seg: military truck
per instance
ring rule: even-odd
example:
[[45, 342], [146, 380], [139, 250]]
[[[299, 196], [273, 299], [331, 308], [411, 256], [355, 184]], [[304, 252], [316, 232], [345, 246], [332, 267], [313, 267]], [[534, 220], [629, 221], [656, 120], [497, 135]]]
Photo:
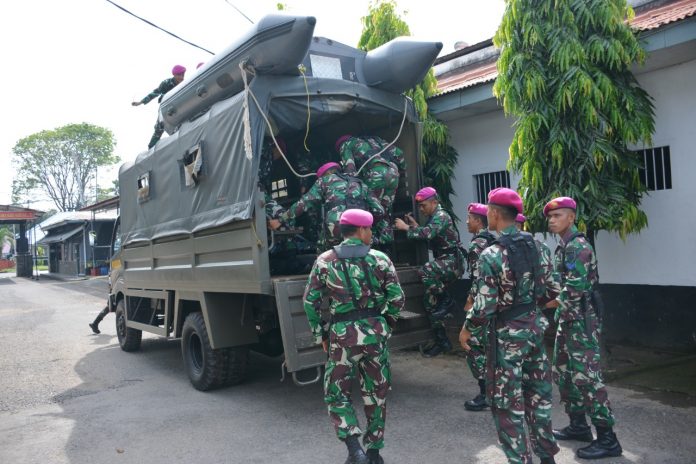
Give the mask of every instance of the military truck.
[[[400, 182], [394, 214], [416, 213], [411, 196], [421, 184], [421, 126], [412, 102], [401, 93], [362, 83], [356, 63], [366, 58], [365, 52], [322, 38], [313, 38], [303, 59], [304, 70], [289, 74], [264, 74], [247, 67], [244, 90], [223, 98], [177, 124], [170, 136], [119, 169], [120, 217], [114, 230], [109, 302], [116, 315], [117, 338], [123, 351], [139, 350], [143, 331], [169, 338], [181, 338], [182, 359], [193, 387], [203, 391], [244, 381], [248, 365], [258, 354], [283, 357], [282, 368], [299, 386], [318, 381], [327, 355], [313, 342], [302, 304], [308, 269], [318, 253], [308, 238], [311, 221], [305, 227], [273, 233], [267, 226], [266, 197], [259, 187], [259, 167], [263, 144], [280, 136], [287, 142], [286, 159], [277, 160], [272, 171], [273, 199], [286, 207], [301, 196], [301, 184], [293, 172], [296, 160], [333, 152], [334, 141], [343, 134], [377, 134], [404, 150], [408, 168]], [[428, 259], [426, 244], [409, 242], [399, 233], [389, 251], [408, 300], [389, 344], [393, 349], [418, 345], [430, 338], [430, 327], [422, 304], [423, 292], [416, 269]], [[273, 273], [273, 250], [279, 243], [302, 239], [311, 246], [295, 247], [280, 259], [304, 264], [302, 274]], [[225, 82], [219, 68], [216, 82]], [[420, 67], [427, 70], [434, 57]]]

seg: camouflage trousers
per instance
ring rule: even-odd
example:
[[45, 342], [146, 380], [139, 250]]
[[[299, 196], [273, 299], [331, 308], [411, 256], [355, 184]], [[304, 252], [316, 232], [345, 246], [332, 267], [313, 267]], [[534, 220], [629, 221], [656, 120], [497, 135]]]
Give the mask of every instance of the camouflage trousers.
[[471, 349], [466, 352], [466, 362], [474, 378], [478, 380], [485, 380], [486, 364], [486, 359], [488, 324], [475, 328], [471, 333], [471, 337], [468, 343]]
[[439, 328], [444, 327], [444, 320], [432, 317], [432, 313], [438, 302], [438, 297], [445, 292], [446, 285], [458, 279], [462, 273], [459, 264], [459, 258], [455, 255], [446, 255], [430, 261], [420, 268], [418, 273], [424, 286], [424, 305], [425, 309], [429, 314], [429, 318], [432, 328]]
[[567, 414], [588, 414], [592, 422], [596, 426], [613, 427], [615, 421], [602, 376], [600, 361], [600, 350], [599, 346], [600, 324], [594, 315], [590, 315], [588, 321], [592, 326], [592, 335], [589, 339], [585, 329], [585, 320], [563, 321], [559, 322], [555, 341], [553, 374], [554, 380], [558, 385], [561, 399]]
[[381, 244], [391, 244], [393, 241], [393, 232], [391, 215], [392, 213], [392, 208], [399, 183], [399, 173], [398, 168], [391, 163], [386, 164], [381, 163], [373, 163], [366, 171], [362, 177], [372, 196], [380, 202], [385, 211], [384, 215], [375, 215], [373, 229], [377, 242]]
[[489, 399], [500, 443], [510, 464], [525, 464], [533, 462], [524, 425], [525, 420], [529, 430], [529, 437], [534, 453], [541, 458], [550, 457], [560, 452], [553, 434], [551, 420], [552, 396], [551, 369], [545, 351], [542, 331], [537, 317], [527, 318], [510, 321], [497, 330], [497, 361], [494, 368], [495, 380], [493, 399]]
[[164, 124], [162, 121], [158, 120], [155, 125], [153, 134], [148, 144], [148, 149], [149, 149], [156, 145], [156, 144], [161, 138], [164, 132]]
[[352, 385], [357, 373], [359, 379], [367, 425], [363, 439], [366, 448], [380, 449], [384, 447], [384, 434], [386, 414], [386, 396], [391, 384], [391, 375], [388, 349], [385, 336], [383, 341], [361, 345], [345, 346], [335, 341], [331, 341], [324, 379], [325, 402], [328, 406], [329, 415], [336, 431], [337, 436], [341, 441], [352, 435], [361, 435], [361, 431], [351, 399]]

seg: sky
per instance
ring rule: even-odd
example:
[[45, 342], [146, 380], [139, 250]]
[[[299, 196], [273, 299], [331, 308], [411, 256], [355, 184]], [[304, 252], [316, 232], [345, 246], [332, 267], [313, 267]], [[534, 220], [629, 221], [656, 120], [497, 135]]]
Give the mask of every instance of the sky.
[[[151, 136], [158, 109], [156, 100], [138, 107], [132, 107], [131, 102], [142, 98], [169, 75], [173, 65], [180, 64], [192, 71], [199, 62], [206, 61], [211, 55], [182, 42], [123, 12], [105, 0], [20, 0], [0, 3], [0, 35], [4, 66], [0, 76], [5, 114], [0, 120], [0, 204], [10, 204], [14, 172], [11, 165], [12, 149], [20, 139], [40, 131], [54, 129], [68, 124], [85, 122], [108, 128], [114, 133], [116, 144], [115, 152], [124, 162], [132, 160], [145, 149]], [[254, 21], [276, 10], [277, 0], [114, 0], [117, 4], [189, 41], [214, 52], [222, 50], [250, 27], [250, 23], [229, 2]], [[505, 0], [397, 0], [397, 6], [415, 38], [444, 42], [443, 54], [453, 52], [456, 40], [473, 44], [492, 37], [502, 17]], [[315, 34], [356, 47], [361, 31], [361, 18], [367, 13], [370, 0], [285, 0], [286, 14], [311, 15], [317, 18]], [[99, 171], [99, 186], [107, 188], [117, 176], [117, 167]], [[53, 208], [46, 200], [37, 199], [30, 207], [48, 209]]]

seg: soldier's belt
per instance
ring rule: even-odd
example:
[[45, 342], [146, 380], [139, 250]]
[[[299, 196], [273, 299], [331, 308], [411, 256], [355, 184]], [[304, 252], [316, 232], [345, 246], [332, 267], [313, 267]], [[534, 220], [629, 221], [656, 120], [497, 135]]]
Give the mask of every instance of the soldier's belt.
[[351, 322], [372, 317], [377, 317], [382, 316], [381, 311], [374, 309], [368, 310], [360, 310], [352, 311], [347, 313], [335, 314], [331, 316], [331, 323], [342, 322]]
[[516, 319], [533, 311], [536, 311], [536, 304], [531, 303], [514, 306], [510, 309], [498, 312], [495, 317], [498, 329], [506, 323], [512, 320]]

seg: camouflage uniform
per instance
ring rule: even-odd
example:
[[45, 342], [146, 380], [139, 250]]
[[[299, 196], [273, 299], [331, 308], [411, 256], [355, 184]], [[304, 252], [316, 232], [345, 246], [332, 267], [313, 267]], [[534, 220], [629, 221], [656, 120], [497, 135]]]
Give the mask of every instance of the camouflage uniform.
[[368, 187], [372, 195], [379, 200], [385, 212], [383, 216], [375, 216], [375, 226], [376, 242], [382, 244], [388, 244], [393, 242], [393, 234], [391, 213], [394, 200], [399, 183], [400, 173], [405, 172], [406, 166], [402, 150], [393, 146], [377, 157], [369, 159], [389, 144], [384, 139], [374, 136], [365, 136], [363, 137], [353, 137], [342, 143], [340, 153], [345, 174], [357, 176], [358, 172], [364, 164], [368, 163], [360, 173], [360, 177]]
[[281, 222], [293, 221], [307, 211], [324, 209], [324, 229], [318, 245], [322, 250], [338, 244], [341, 240], [339, 222], [341, 213], [349, 208], [358, 208], [368, 210], [376, 215], [384, 214], [381, 204], [369, 194], [367, 187], [358, 179], [338, 173], [326, 174], [317, 180], [310, 190], [306, 193], [284, 213], [280, 215]]
[[[467, 363], [475, 379], [480, 380], [485, 380], [486, 352], [486, 335], [488, 331], [488, 325], [485, 324], [480, 327], [475, 328], [471, 333], [471, 337], [469, 341], [470, 350], [466, 354]], [[482, 229], [472, 240], [469, 244], [467, 252], [467, 260], [471, 283], [471, 288], [469, 294], [473, 301], [477, 292], [477, 283], [479, 274], [478, 269], [478, 261], [483, 250], [492, 244], [496, 237], [486, 229]]]
[[[384, 447], [384, 431], [386, 412], [386, 395], [390, 387], [391, 376], [387, 340], [405, 302], [405, 298], [392, 262], [384, 253], [372, 249], [364, 258], [339, 259], [335, 250], [329, 250], [318, 257], [312, 269], [304, 295], [304, 307], [315, 342], [319, 343], [327, 337], [329, 341], [329, 357], [327, 361], [324, 380], [325, 399], [330, 417], [339, 439], [343, 440], [352, 435], [362, 434], [351, 400], [352, 382], [358, 372], [367, 421], [367, 427], [363, 440], [368, 449], [379, 449]], [[322, 326], [320, 310], [323, 292], [330, 298], [329, 313], [334, 317], [364, 310], [367, 317], [355, 320], [333, 321], [327, 332]], [[358, 238], [348, 238], [342, 242], [341, 247], [358, 247], [363, 245]]]
[[[330, 161], [326, 152], [320, 151], [316, 151], [308, 152], [304, 151], [296, 156], [294, 165], [298, 173], [303, 174], [314, 173], [322, 165]], [[320, 208], [314, 208], [307, 211], [300, 220], [297, 225], [302, 226], [304, 230], [303, 235], [309, 240], [316, 243], [320, 240], [323, 223]], [[316, 180], [316, 176], [299, 178], [300, 195], [309, 191]]]
[[425, 288], [424, 299], [424, 305], [430, 316], [430, 320], [432, 328], [444, 328], [444, 322], [443, 318], [433, 317], [432, 313], [438, 304], [438, 297], [444, 294], [446, 285], [458, 279], [462, 275], [464, 258], [461, 252], [458, 233], [450, 216], [439, 204], [425, 226], [419, 226], [411, 227], [407, 232], [407, 238], [412, 239], [423, 239], [428, 240], [428, 244], [434, 255], [434, 260], [430, 261], [420, 268], [418, 272]]
[[[158, 96], [158, 102], [161, 102], [163, 96], [178, 84], [174, 77], [163, 80], [159, 85], [159, 86], [152, 91], [140, 101], [142, 104], [146, 104]], [[158, 119], [154, 127], [154, 133], [148, 145], [148, 149], [153, 147], [160, 139], [164, 131], [164, 123]]]
[[[542, 272], [546, 292], [541, 295], [539, 287], [534, 285], [532, 272], [526, 272], [516, 281], [510, 266], [508, 250], [497, 243], [483, 251], [479, 261], [477, 289], [474, 305], [467, 316], [465, 328], [470, 331], [489, 323], [495, 323], [495, 354], [491, 351], [487, 368], [489, 399], [500, 442], [510, 464], [526, 464], [532, 462], [523, 421], [528, 423], [532, 448], [540, 458], [552, 458], [559, 450], [551, 428], [552, 389], [550, 368], [543, 344], [543, 330], [539, 312], [534, 306], [553, 299], [559, 290], [558, 283], [549, 272]], [[495, 320], [516, 307], [531, 305], [531, 310], [505, 322]], [[501, 237], [519, 235], [513, 224], [501, 232]]]
[[587, 239], [581, 236], [566, 242], [578, 229], [573, 225], [556, 249], [554, 263], [555, 269], [561, 276], [562, 290], [558, 299], [560, 305], [555, 314], [558, 324], [554, 354], [554, 381], [558, 384], [561, 400], [568, 414], [588, 414], [594, 426], [613, 427], [615, 421], [601, 373], [599, 339], [601, 327], [589, 295], [598, 280], [597, 265], [594, 251]]

